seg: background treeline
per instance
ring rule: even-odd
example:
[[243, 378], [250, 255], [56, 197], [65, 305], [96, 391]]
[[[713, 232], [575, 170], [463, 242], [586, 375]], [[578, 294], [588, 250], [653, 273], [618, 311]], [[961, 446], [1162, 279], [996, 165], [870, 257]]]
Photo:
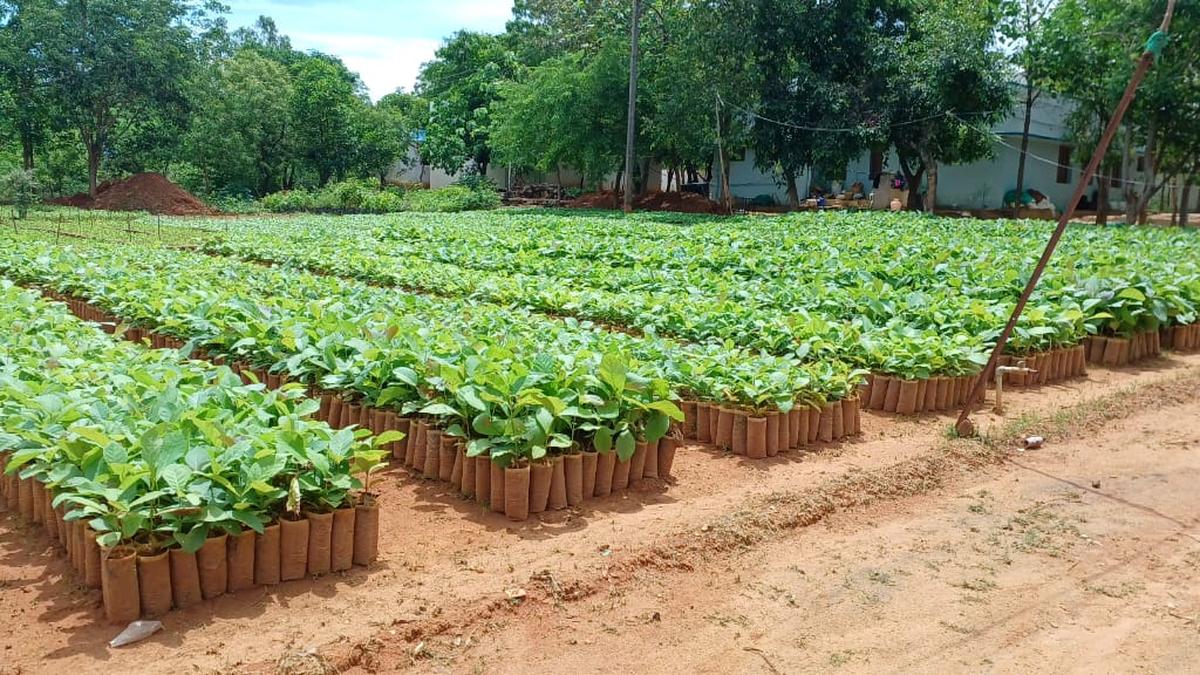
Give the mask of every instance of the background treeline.
[[249, 197], [302, 186], [317, 186], [348, 176], [372, 177], [379, 182], [395, 162], [406, 157], [412, 142], [415, 97], [396, 92], [372, 104], [360, 79], [333, 55], [297, 51], [266, 16], [253, 27], [229, 31], [218, 4], [163, 0], [4, 0], [0, 5], [0, 164], [15, 164], [34, 171], [39, 183], [52, 195], [95, 190], [100, 181], [142, 171], [159, 171], [206, 198]]
[[[422, 69], [416, 88], [371, 101], [358, 77], [333, 56], [296, 50], [265, 16], [254, 27], [229, 30], [218, 3], [175, 0], [0, 0], [0, 162], [32, 167], [47, 191], [60, 194], [91, 187], [105, 178], [143, 170], [157, 170], [204, 196], [261, 196], [283, 189], [320, 186], [348, 176], [382, 180], [390, 167], [417, 152], [426, 163], [454, 175], [485, 173], [491, 164], [553, 175], [562, 168], [576, 171], [582, 189], [608, 184], [623, 168], [631, 0], [516, 0], [511, 21], [499, 36], [465, 31], [452, 35]], [[837, 176], [849, 161], [869, 149], [894, 150], [910, 184], [926, 186], [926, 206], [934, 203], [938, 166], [985, 158], [994, 148], [988, 128], [1011, 113], [1027, 114], [1037, 96], [1052, 92], [1079, 102], [1070, 122], [1078, 160], [1093, 145], [1166, 1], [1116, 0], [646, 0], [641, 21], [637, 185], [644, 185], [652, 165], [667, 167], [673, 184], [711, 179], [715, 162], [748, 148], [797, 200], [796, 179], [806, 169]], [[1200, 0], [1179, 0], [1171, 43], [1140, 94], [1105, 169], [1111, 176], [1132, 175], [1139, 155], [1148, 180], [1122, 184], [1127, 202], [1144, 207], [1168, 180], [1200, 174]]]

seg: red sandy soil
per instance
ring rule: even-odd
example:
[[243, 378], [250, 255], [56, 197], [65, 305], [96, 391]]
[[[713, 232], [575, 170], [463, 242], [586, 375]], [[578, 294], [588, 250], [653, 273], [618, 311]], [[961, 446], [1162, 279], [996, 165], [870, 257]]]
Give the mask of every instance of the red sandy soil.
[[51, 203], [83, 208], [117, 211], [142, 211], [164, 215], [211, 215], [216, 213], [196, 197], [158, 173], [139, 173], [120, 181], [106, 182], [98, 186], [97, 197], [93, 200], [85, 193], [54, 199]]
[[[952, 415], [902, 419], [883, 413], [864, 414], [864, 436], [846, 444], [748, 461], [697, 444], [680, 449], [673, 482], [650, 480], [626, 493], [518, 525], [395, 468], [379, 476], [384, 506], [379, 561], [370, 568], [231, 595], [165, 616], [163, 632], [133, 647], [111, 650], [105, 645], [121, 628], [104, 624], [97, 592], [80, 589], [63, 558], [38, 530], [0, 516], [0, 673], [279, 672], [497, 672], [863, 672], [1025, 672], [1175, 670], [1199, 656], [1200, 587], [1188, 582], [1200, 567], [1194, 487], [1200, 466], [1200, 355], [1173, 355], [1121, 370], [1092, 369], [1086, 378], [1006, 395], [1007, 418], [978, 414], [981, 429], [1000, 435], [1002, 423], [1040, 414], [1033, 430], [1051, 438], [1044, 450], [1017, 454], [1008, 438], [986, 453], [978, 444], [944, 440]], [[974, 463], [959, 460], [964, 445], [981, 453]]]
[[[723, 214], [724, 212], [720, 204], [696, 193], [684, 192], [652, 192], [635, 198], [634, 205], [635, 210], [652, 211], [667, 211], [703, 214]], [[568, 208], [582, 208], [615, 209], [621, 208], [620, 194], [613, 191], [601, 191], [583, 195], [567, 204]]]

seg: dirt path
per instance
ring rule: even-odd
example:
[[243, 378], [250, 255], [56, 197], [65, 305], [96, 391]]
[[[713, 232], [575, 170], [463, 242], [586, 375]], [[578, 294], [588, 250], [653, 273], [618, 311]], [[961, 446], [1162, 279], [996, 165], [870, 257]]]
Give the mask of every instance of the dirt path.
[[[1200, 505], [1195, 492], [1200, 477], [1200, 400], [1139, 413], [1093, 435], [1028, 453], [1013, 453], [1005, 463], [926, 495], [840, 515], [693, 574], [641, 577], [611, 593], [566, 606], [544, 603], [496, 624], [479, 626], [424, 644], [421, 659], [408, 659], [419, 670], [458, 672], [849, 672], [1192, 672], [1200, 652]], [[376, 664], [385, 670], [402, 662]]]
[[[1053, 589], [1047, 579], [1078, 578], [1124, 549], [1144, 553], [1145, 543], [1127, 539], [1136, 530], [1161, 540], [1165, 520], [1119, 509], [1086, 490], [1068, 500], [1063, 485], [1015, 466], [988, 468], [988, 448], [958, 457], [941, 449], [949, 417], [900, 420], [871, 415], [862, 439], [843, 446], [753, 463], [690, 447], [677, 460], [677, 483], [651, 482], [631, 494], [519, 526], [397, 471], [386, 484], [381, 560], [373, 569], [230, 596], [166, 617], [164, 632], [133, 649], [110, 650], [104, 645], [117, 631], [101, 622], [97, 592], [78, 589], [64, 564], [35, 530], [23, 530], [0, 516], [0, 673], [75, 672], [272, 672], [279, 658], [309, 666], [297, 653], [317, 650], [343, 669], [469, 671], [640, 669], [696, 671], [843, 667], [851, 671], [894, 664], [918, 671], [963, 659], [1033, 658], [1033, 645], [1077, 638], [1050, 634], [1035, 619], [1056, 593], [1095, 612], [1157, 595], [1147, 569], [1136, 576], [1145, 587], [1133, 593], [1102, 578], [1096, 592], [1070, 585]], [[1080, 428], [1130, 412], [1087, 402], [1132, 387], [1147, 392], [1139, 404], [1149, 409], [1200, 391], [1200, 356], [1173, 356], [1136, 369], [1091, 372], [1089, 379], [1008, 396], [1009, 420], [1040, 413], [1047, 427]], [[1200, 438], [1200, 407], [1153, 413], [1152, 432], [1128, 431], [1143, 451], [1122, 450], [1115, 432], [1104, 432], [1115, 464], [1100, 476], [1107, 494], [1129, 476], [1161, 471], [1166, 478], [1130, 483], [1148, 492], [1115, 493], [1184, 520], [1197, 514], [1194, 505], [1159, 503], [1186, 485], [1187, 441]], [[1021, 457], [1027, 462], [1091, 462], [1080, 440]], [[1052, 524], [1079, 516], [1092, 519], [1077, 528], [1100, 547]], [[1047, 506], [1023, 516], [1038, 479], [1059, 487], [1034, 490]], [[1029, 530], [1060, 543], [1017, 546]], [[1176, 466], [1146, 462], [1144, 446], [1149, 444]], [[899, 498], [885, 506], [842, 513], [874, 498]], [[1198, 610], [1181, 594], [1173, 611], [1187, 618]], [[1080, 466], [1034, 466], [1042, 471], [1090, 473]], [[1010, 639], [1014, 645], [984, 657], [989, 643]], [[1093, 625], [1090, 612], [1058, 626]], [[952, 475], [968, 466], [983, 472], [967, 480]], [[1002, 528], [1018, 517], [1035, 524], [1016, 530]], [[1137, 613], [1125, 630], [1149, 630]], [[941, 485], [952, 477], [949, 491], [913, 498]], [[1011, 597], [1039, 609], [1017, 613]], [[1122, 428], [1143, 424], [1141, 416], [1127, 420]], [[1014, 637], [1014, 620], [1027, 627]]]

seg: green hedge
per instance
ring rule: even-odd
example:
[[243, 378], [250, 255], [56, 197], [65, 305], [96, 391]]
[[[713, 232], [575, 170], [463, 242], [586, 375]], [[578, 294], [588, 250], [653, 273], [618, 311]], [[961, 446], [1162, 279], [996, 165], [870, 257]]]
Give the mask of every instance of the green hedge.
[[486, 184], [476, 186], [456, 185], [430, 190], [406, 190], [395, 187], [380, 188], [373, 181], [352, 179], [335, 183], [313, 190], [299, 189], [275, 193], [262, 198], [261, 203], [264, 209], [274, 212], [380, 213], [412, 211], [421, 212], [453, 212], [492, 209], [500, 205], [500, 198], [494, 188]]

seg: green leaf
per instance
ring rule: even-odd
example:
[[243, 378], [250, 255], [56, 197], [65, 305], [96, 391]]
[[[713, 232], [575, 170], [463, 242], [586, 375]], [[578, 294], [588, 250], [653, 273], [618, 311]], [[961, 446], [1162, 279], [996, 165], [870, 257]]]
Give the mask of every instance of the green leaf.
[[629, 430], [624, 430], [617, 436], [615, 445], [618, 457], [622, 461], [626, 461], [630, 459], [636, 450], [636, 441], [633, 435]]
[[670, 419], [662, 413], [654, 412], [650, 416], [647, 422], [646, 427], [645, 434], [647, 442], [651, 443], [655, 443], [666, 434], [669, 429], [670, 423]]
[[375, 445], [385, 445], [403, 440], [407, 436], [404, 433], [396, 430], [388, 430], [375, 437]]
[[613, 431], [606, 427], [600, 427], [596, 432], [593, 438], [593, 444], [597, 451], [602, 452], [608, 452], [612, 449], [613, 441]]
[[459, 414], [456, 410], [448, 405], [441, 403], [433, 403], [422, 408], [419, 413], [423, 414], [437, 416], [453, 416]]

